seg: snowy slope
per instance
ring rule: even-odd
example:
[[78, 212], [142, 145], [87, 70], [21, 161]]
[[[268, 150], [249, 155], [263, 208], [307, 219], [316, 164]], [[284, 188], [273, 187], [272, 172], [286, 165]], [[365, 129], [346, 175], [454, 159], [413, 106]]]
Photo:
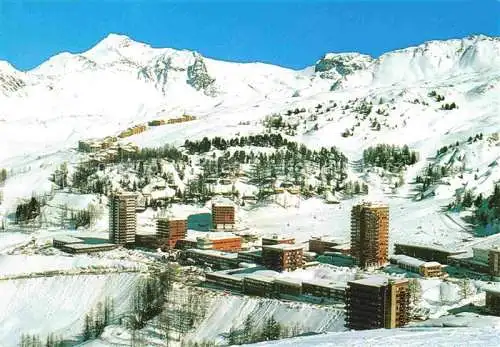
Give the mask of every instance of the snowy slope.
[[131, 294], [140, 274], [113, 274], [111, 275], [101, 275], [59, 276], [17, 280], [0, 281], [0, 308], [0, 346], [13, 346], [18, 343], [21, 334], [26, 333], [45, 335], [53, 332], [66, 338], [74, 337], [82, 331], [84, 315], [98, 303], [109, 297], [113, 299], [118, 314], [122, 314], [128, 310]]

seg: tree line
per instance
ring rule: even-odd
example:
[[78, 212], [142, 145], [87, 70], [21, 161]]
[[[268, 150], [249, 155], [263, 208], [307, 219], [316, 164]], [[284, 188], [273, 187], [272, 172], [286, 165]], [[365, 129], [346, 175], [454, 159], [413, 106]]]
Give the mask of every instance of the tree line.
[[367, 164], [383, 168], [392, 172], [399, 172], [405, 165], [412, 165], [416, 163], [418, 159], [418, 155], [416, 151], [410, 151], [407, 145], [401, 146], [403, 147], [393, 145], [383, 144], [378, 144], [377, 146], [368, 148], [363, 151], [363, 160], [365, 164]]
[[278, 322], [273, 315], [264, 320], [260, 326], [249, 314], [243, 323], [242, 327], [239, 329], [232, 327], [229, 332], [225, 334], [225, 338], [228, 345], [234, 345], [249, 344], [282, 339], [297, 336], [302, 333], [302, 329], [297, 325], [291, 327]]

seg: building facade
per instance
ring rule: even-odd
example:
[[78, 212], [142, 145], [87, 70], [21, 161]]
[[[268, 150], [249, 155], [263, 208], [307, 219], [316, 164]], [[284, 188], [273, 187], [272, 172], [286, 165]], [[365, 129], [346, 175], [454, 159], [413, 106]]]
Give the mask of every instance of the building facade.
[[180, 240], [185, 238], [187, 234], [187, 219], [181, 218], [172, 218], [164, 217], [157, 220], [156, 228], [159, 241], [162, 249], [172, 249], [176, 248], [177, 242]]
[[233, 230], [235, 226], [235, 207], [233, 203], [229, 201], [223, 202], [214, 202], [212, 205], [212, 228], [219, 230]]
[[262, 251], [262, 263], [266, 268], [281, 272], [282, 271], [288, 271], [293, 270], [304, 267], [303, 250], [302, 246], [297, 245], [281, 244], [277, 245], [263, 246]]
[[409, 321], [409, 306], [410, 296], [408, 288], [408, 280], [394, 280], [383, 277], [372, 277], [348, 282], [348, 287], [346, 291], [346, 327], [357, 330], [385, 328], [397, 328], [406, 325]]
[[496, 246], [498, 247], [491, 248], [488, 255], [488, 262], [489, 272], [491, 276], [495, 279], [496, 279], [500, 278], [500, 247]]
[[417, 273], [424, 277], [440, 277], [444, 275], [442, 269], [442, 265], [437, 262], [428, 262], [404, 255], [393, 255], [390, 260], [391, 262], [395, 264], [399, 267], [406, 270]]
[[214, 237], [209, 235], [206, 237], [201, 237], [197, 238], [197, 247], [195, 248], [202, 249], [209, 249], [230, 252], [237, 252], [241, 250], [242, 241], [241, 237], [229, 233], [227, 233], [231, 235]]
[[396, 243], [394, 246], [394, 254], [403, 254], [409, 256], [427, 261], [434, 261], [438, 262], [442, 264], [448, 264], [450, 256], [458, 255], [466, 252], [464, 251], [458, 251], [448, 250], [441, 248], [432, 246], [403, 244]]
[[494, 315], [499, 316], [500, 316], [500, 290], [497, 288], [485, 288], [486, 296], [485, 307], [488, 312]]
[[388, 243], [389, 221], [389, 208], [387, 204], [362, 203], [353, 207], [351, 213], [351, 254], [359, 266], [363, 268], [374, 267], [379, 267], [385, 265], [388, 261]]
[[109, 200], [109, 241], [113, 243], [123, 245], [135, 243], [135, 238], [137, 222], [136, 211], [137, 197], [135, 193], [119, 193], [111, 196]]

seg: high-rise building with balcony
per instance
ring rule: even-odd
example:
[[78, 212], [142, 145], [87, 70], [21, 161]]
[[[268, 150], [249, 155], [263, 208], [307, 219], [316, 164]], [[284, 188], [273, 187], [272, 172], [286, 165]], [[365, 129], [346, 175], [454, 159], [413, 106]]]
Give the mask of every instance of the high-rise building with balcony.
[[113, 194], [109, 199], [109, 241], [116, 244], [126, 245], [127, 244], [134, 244], [136, 231], [137, 221], [136, 213], [137, 197], [136, 193], [126, 192]]
[[385, 328], [397, 328], [406, 325], [409, 321], [409, 306], [410, 296], [408, 286], [408, 280], [404, 279], [392, 279], [380, 276], [376, 276], [348, 282], [348, 287], [346, 291], [346, 327], [357, 330]]
[[363, 268], [378, 267], [388, 263], [388, 245], [389, 223], [389, 208], [387, 204], [373, 203], [365, 203], [367, 202], [353, 206], [351, 213], [351, 255], [359, 266]]

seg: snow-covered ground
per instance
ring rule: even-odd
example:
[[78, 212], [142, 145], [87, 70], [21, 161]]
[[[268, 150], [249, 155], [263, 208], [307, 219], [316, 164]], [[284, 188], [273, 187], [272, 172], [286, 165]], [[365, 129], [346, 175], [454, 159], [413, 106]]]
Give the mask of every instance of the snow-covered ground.
[[98, 258], [85, 255], [71, 256], [26, 255], [0, 255], [0, 279], [3, 277], [10, 277], [18, 275], [28, 275], [32, 273], [54, 272], [55, 271], [63, 273], [81, 270], [103, 269], [130, 270], [136, 270], [145, 269], [145, 267], [131, 261], [115, 259]]
[[423, 346], [444, 346], [448, 347], [465, 346], [492, 346], [497, 345], [499, 330], [495, 328], [487, 327], [489, 328], [410, 328], [373, 330], [330, 333], [306, 337], [301, 337], [249, 345], [243, 345], [250, 347], [266, 346], [297, 347], [313, 346], [320, 347], [346, 346], [353, 347], [400, 346], [410, 347]]
[[0, 308], [0, 346], [16, 346], [22, 333], [46, 335], [52, 332], [65, 338], [72, 338], [82, 332], [84, 316], [100, 302], [104, 302], [107, 297], [113, 300], [118, 315], [128, 311], [130, 303], [130, 299], [133, 289], [141, 275], [132, 273], [126, 274], [91, 275], [40, 277], [42, 278], [7, 280], [0, 280]]

